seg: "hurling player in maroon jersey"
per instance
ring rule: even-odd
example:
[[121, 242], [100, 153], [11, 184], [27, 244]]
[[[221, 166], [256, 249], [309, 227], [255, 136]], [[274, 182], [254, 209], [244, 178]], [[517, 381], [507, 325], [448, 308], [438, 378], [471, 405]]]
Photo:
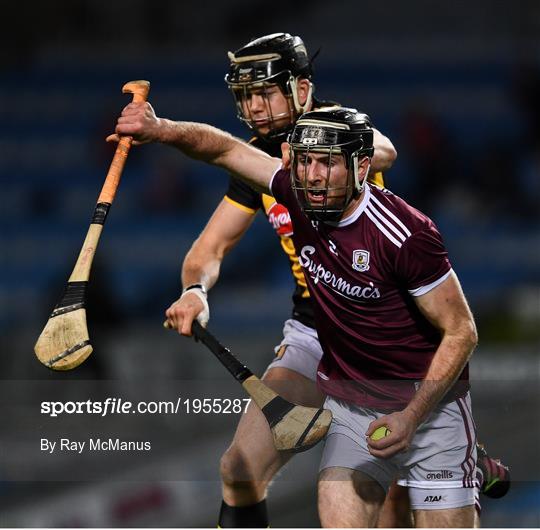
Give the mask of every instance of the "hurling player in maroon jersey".
[[[280, 161], [208, 125], [157, 119], [150, 105], [129, 104], [116, 126], [118, 134], [132, 134], [140, 141], [160, 141], [177, 147], [189, 156], [222, 167], [244, 179], [261, 192], [270, 192], [288, 208], [294, 225], [294, 240], [314, 302], [315, 320], [324, 354], [318, 373], [318, 383], [328, 396], [326, 404], [335, 415], [321, 464], [319, 513], [324, 526], [374, 526], [387, 488], [397, 474], [408, 488], [417, 526], [473, 526], [473, 490], [476, 456], [476, 435], [470, 409], [467, 362], [477, 341], [475, 325], [439, 234], [431, 220], [388, 191], [365, 183], [373, 150], [373, 132], [368, 118], [353, 109], [331, 108], [306, 113], [299, 118], [292, 135], [290, 152], [284, 149], [284, 168], [280, 168]], [[389, 431], [385, 438], [375, 441], [369, 437], [382, 425]], [[183, 325], [174, 311], [167, 310], [167, 317], [178, 330]], [[291, 171], [286, 154], [292, 154]]]
[[[306, 406], [321, 407], [326, 396], [317, 388], [316, 374], [322, 351], [317, 337], [309, 293], [292, 238], [292, 225], [288, 211], [270, 195], [257, 192], [243, 181], [231, 175], [226, 195], [216, 208], [206, 226], [185, 257], [182, 269], [183, 294], [171, 307], [178, 321], [182, 320], [182, 333], [190, 336], [193, 319], [208, 320], [207, 292], [217, 283], [222, 261], [240, 240], [251, 225], [258, 210], [262, 211], [277, 234], [280, 246], [288, 258], [295, 285], [291, 315], [284, 325], [284, 337], [262, 379], [286, 399]], [[273, 156], [281, 157], [281, 145], [291, 131], [297, 118], [306, 111], [327, 106], [334, 106], [335, 102], [322, 101], [315, 97], [311, 63], [302, 39], [285, 33], [276, 33], [252, 40], [233, 53], [229, 52], [230, 67], [225, 80], [234, 98], [238, 117], [254, 135], [249, 143]], [[252, 404], [241, 418], [233, 442], [221, 458], [222, 500], [218, 523], [219, 527], [267, 527], [269, 523], [266, 502], [268, 486], [276, 473], [293, 455], [276, 452], [268, 425], [259, 408]], [[369, 181], [383, 186], [382, 171], [389, 168], [396, 156], [392, 142], [375, 130], [375, 156], [372, 161]], [[406, 521], [410, 519], [407, 494], [405, 489], [402, 498]], [[385, 521], [390, 520], [393, 526], [401, 521], [389, 513]]]

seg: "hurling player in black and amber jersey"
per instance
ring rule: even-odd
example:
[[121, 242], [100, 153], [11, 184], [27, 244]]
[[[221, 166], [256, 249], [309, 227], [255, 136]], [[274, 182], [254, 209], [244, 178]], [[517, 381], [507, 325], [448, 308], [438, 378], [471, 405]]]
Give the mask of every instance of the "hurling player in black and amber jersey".
[[[287, 399], [308, 406], [320, 406], [325, 398], [316, 388], [316, 372], [322, 353], [314, 326], [313, 311], [305, 279], [292, 238], [293, 232], [290, 217], [286, 208], [269, 195], [258, 193], [243, 181], [231, 176], [227, 192], [208, 224], [185, 258], [182, 274], [184, 294], [172, 310], [183, 315], [182, 333], [189, 335], [192, 321], [203, 308], [201, 297], [216, 282], [221, 260], [247, 230], [258, 210], [263, 212], [278, 236], [281, 247], [288, 257], [295, 285], [291, 318], [285, 322], [283, 342], [276, 348], [276, 356], [263, 377], [265, 383], [275, 388]], [[255, 133], [250, 144], [273, 156], [281, 157], [281, 143], [285, 141], [297, 118], [305, 112], [317, 108], [335, 106], [336, 102], [320, 101], [313, 95], [311, 62], [301, 38], [279, 33], [253, 40], [235, 52], [229, 53], [230, 67], [226, 80], [236, 103], [238, 117]], [[223, 500], [219, 520], [220, 527], [264, 527], [268, 525], [266, 503], [267, 488], [274, 475], [291, 457], [281, 455], [274, 449], [270, 432], [257, 406], [251, 406], [247, 414], [242, 417], [232, 444], [221, 458]], [[389, 168], [396, 157], [392, 142], [376, 131], [375, 150], [370, 180], [380, 186], [384, 185], [381, 171]]]

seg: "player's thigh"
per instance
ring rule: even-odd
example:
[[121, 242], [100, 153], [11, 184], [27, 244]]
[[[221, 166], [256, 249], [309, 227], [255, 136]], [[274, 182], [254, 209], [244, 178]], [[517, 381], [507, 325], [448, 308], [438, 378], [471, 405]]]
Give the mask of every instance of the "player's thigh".
[[414, 510], [414, 517], [416, 528], [446, 528], [450, 527], [457, 528], [472, 528], [474, 525], [474, 517], [475, 509], [473, 505], [463, 507], [435, 510]]
[[[315, 330], [304, 325], [292, 318], [285, 322], [282, 342], [275, 348], [276, 354], [262, 378], [267, 385], [289, 401], [306, 406], [321, 407], [325, 396], [316, 388], [316, 373], [322, 352]], [[251, 402], [246, 413], [242, 415], [232, 443], [222, 458], [221, 463], [222, 478], [226, 481], [249, 480], [270, 480], [274, 473], [291, 458], [291, 454], [280, 453], [275, 449], [271, 432], [265, 417], [257, 406]]]
[[377, 522], [377, 527], [382, 528], [409, 528], [414, 526], [409, 498], [408, 488], [400, 486], [395, 481], [390, 487], [388, 491]]
[[295, 403], [306, 406], [321, 407], [324, 399], [322, 393], [316, 388], [317, 372], [318, 366], [323, 354], [322, 349], [315, 330], [294, 319], [290, 319], [285, 322], [283, 330], [283, 340], [275, 349], [276, 354], [264, 375], [263, 380], [284, 398]]
[[474, 523], [473, 527], [476, 528], [480, 528], [482, 527], [481, 524], [480, 514], [475, 506], [474, 515]]
[[[320, 407], [324, 401], [324, 395], [319, 391], [315, 382], [300, 374], [286, 368], [269, 368], [262, 378], [265, 384], [277, 392], [284, 398], [292, 402], [306, 406]], [[233, 440], [234, 445], [242, 446], [244, 452], [260, 452], [260, 448], [265, 452], [270, 448], [274, 448], [271, 430], [265, 417], [258, 406], [252, 401], [249, 405], [246, 412], [242, 415]]]
[[385, 496], [384, 490], [378, 482], [361, 472], [346, 468], [338, 467], [324, 468], [319, 475], [318, 490], [318, 506], [321, 525], [328, 528], [343, 527], [374, 527]]
[[[266, 418], [255, 403], [251, 402], [240, 420], [231, 445], [226, 452], [221, 461], [222, 474], [232, 480], [269, 480], [272, 474], [278, 470], [292, 457], [291, 453], [278, 452], [275, 448], [271, 431]], [[287, 400], [307, 406], [321, 406], [323, 399], [314, 382], [298, 373], [284, 368], [270, 368], [262, 379], [271, 388], [277, 391]]]
[[449, 510], [459, 508], [467, 508], [475, 504], [474, 477], [476, 462], [476, 448], [474, 423], [470, 411], [470, 400], [468, 395], [451, 402], [439, 405], [418, 429], [408, 451], [401, 457], [403, 470], [398, 484], [408, 486], [411, 506], [414, 511], [426, 511]]
[[252, 402], [248, 407], [246, 413], [242, 415], [232, 442], [221, 458], [220, 469], [222, 479], [225, 483], [252, 482], [265, 482], [270, 481], [272, 477], [291, 457], [287, 454], [278, 452], [275, 448], [271, 432], [265, 417], [257, 406]]
[[312, 407], [320, 407], [323, 405], [325, 398], [324, 394], [319, 390], [315, 381], [291, 369], [283, 367], [270, 367], [265, 373], [262, 380], [271, 388], [279, 394], [285, 399], [296, 404]]

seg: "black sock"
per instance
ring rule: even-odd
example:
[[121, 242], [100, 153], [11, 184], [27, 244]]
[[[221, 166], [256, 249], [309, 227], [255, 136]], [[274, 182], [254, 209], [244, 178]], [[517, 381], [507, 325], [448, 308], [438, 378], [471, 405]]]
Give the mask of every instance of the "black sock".
[[251, 505], [240, 507], [235, 507], [227, 505], [223, 500], [222, 502], [219, 517], [218, 527], [223, 528], [269, 528], [266, 501], [265, 499], [258, 503]]

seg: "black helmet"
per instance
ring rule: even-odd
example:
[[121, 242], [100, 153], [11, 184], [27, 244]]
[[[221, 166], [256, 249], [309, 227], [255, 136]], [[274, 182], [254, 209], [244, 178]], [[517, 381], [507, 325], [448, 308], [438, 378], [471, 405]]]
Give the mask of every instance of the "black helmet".
[[258, 89], [264, 90], [271, 85], [278, 85], [289, 102], [289, 112], [273, 116], [269, 106], [269, 123], [287, 118], [288, 124], [280, 127], [270, 127], [270, 132], [264, 136], [270, 139], [288, 133], [297, 116], [302, 114], [311, 103], [312, 89], [311, 84], [306, 102], [302, 106], [297, 97], [297, 80], [301, 78], [310, 80], [312, 76], [312, 67], [304, 44], [301, 38], [287, 33], [275, 33], [255, 39], [234, 52], [229, 52], [230, 68], [225, 80], [233, 94], [237, 106], [238, 118], [246, 124], [257, 133], [257, 128], [251, 116], [247, 115], [242, 104], [242, 98], [247, 97], [248, 91]]
[[[358, 173], [358, 158], [373, 157], [373, 130], [369, 116], [352, 108], [338, 107], [329, 107], [303, 114], [298, 120], [289, 138], [292, 168], [291, 173], [292, 187], [303, 210], [309, 218], [324, 221], [338, 221], [353, 199], [358, 197], [363, 190], [369, 168], [361, 178]], [[298, 175], [299, 157], [308, 157], [310, 153], [320, 153], [328, 155], [326, 187], [310, 188], [307, 182], [307, 165], [304, 164], [304, 175]], [[329, 182], [331, 164], [329, 159], [334, 155], [342, 155], [348, 172], [346, 185], [338, 187], [330, 187]], [[315, 203], [309, 199], [309, 194], [314, 192], [325, 198]], [[332, 199], [343, 198], [339, 204], [328, 205], [329, 191]]]

